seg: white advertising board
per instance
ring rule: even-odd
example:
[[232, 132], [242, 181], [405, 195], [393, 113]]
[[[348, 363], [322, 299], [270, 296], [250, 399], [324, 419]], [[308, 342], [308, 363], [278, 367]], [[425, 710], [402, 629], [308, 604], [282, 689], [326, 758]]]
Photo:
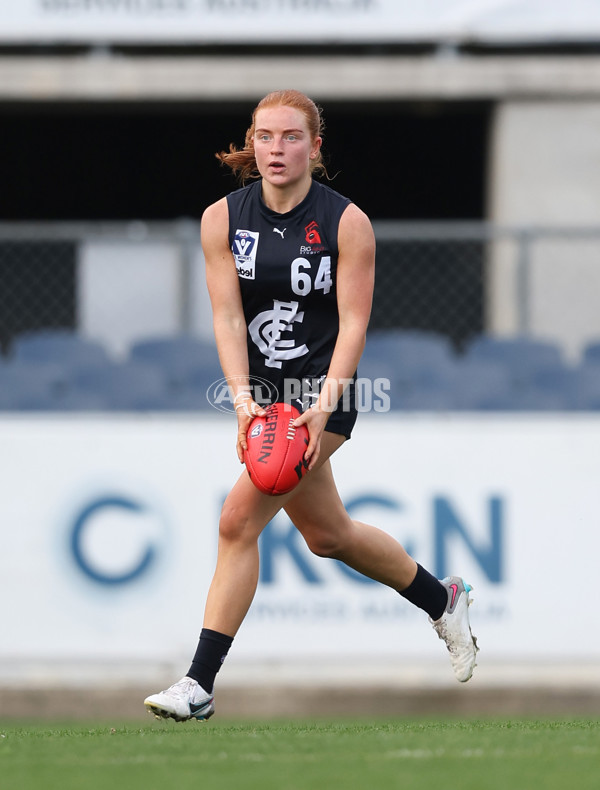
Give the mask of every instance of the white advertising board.
[[[0, 501], [1, 614], [0, 667], [22, 661], [135, 661], [140, 666], [189, 661], [201, 626], [204, 601], [215, 562], [218, 517], [222, 500], [240, 470], [234, 451], [234, 428], [230, 415], [212, 417], [129, 417], [0, 419]], [[600, 633], [593, 627], [600, 547], [598, 492], [598, 455], [600, 420], [590, 417], [438, 417], [361, 415], [353, 439], [337, 453], [334, 466], [341, 496], [355, 517], [378, 525], [400, 539], [420, 562], [438, 575], [460, 573], [475, 586], [472, 625], [487, 660], [600, 658]], [[357, 577], [338, 563], [311, 555], [284, 515], [271, 522], [261, 540], [261, 579], [255, 601], [235, 643], [234, 660], [281, 661], [292, 658], [438, 660], [441, 648], [425, 617], [392, 590]]]
[[478, 40], [592, 39], [600, 30], [600, 5], [597, 0], [578, 0], [568, 3], [558, 0], [524, 0], [517, 2], [490, 0], [353, 0], [0, 0], [0, 41], [176, 42], [248, 43], [331, 42]]

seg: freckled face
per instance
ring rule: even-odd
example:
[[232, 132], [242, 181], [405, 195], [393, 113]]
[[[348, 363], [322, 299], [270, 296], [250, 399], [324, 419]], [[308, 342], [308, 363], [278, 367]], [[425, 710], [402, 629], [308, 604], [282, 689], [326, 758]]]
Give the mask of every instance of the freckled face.
[[295, 183], [310, 176], [310, 160], [317, 156], [321, 143], [321, 138], [311, 139], [305, 115], [298, 109], [286, 106], [277, 106], [258, 110], [255, 121], [254, 146], [258, 169], [263, 179], [276, 186], [283, 186]]

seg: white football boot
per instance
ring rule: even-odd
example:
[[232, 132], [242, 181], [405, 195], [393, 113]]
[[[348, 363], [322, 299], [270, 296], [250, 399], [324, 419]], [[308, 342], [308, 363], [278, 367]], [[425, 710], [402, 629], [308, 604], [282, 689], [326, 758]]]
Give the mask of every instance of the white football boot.
[[459, 682], [466, 682], [471, 678], [476, 662], [476, 655], [479, 649], [476, 640], [471, 631], [468, 613], [468, 608], [471, 603], [469, 595], [472, 588], [459, 577], [454, 576], [445, 578], [441, 582], [448, 591], [448, 601], [445, 611], [437, 621], [430, 620], [439, 638], [445, 642], [450, 655], [450, 661], [456, 677]]
[[158, 718], [171, 718], [178, 722], [185, 721], [193, 718], [197, 720], [206, 720], [214, 714], [215, 708], [213, 695], [204, 691], [197, 681], [186, 676], [162, 692], [150, 696], [145, 699], [144, 704], [148, 711]]

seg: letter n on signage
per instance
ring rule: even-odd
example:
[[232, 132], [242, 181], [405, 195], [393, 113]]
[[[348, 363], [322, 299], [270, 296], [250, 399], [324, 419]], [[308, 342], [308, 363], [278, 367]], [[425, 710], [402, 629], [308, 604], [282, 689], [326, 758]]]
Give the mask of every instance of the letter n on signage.
[[484, 543], [475, 540], [464, 521], [458, 515], [448, 500], [437, 496], [434, 500], [434, 565], [436, 574], [440, 579], [458, 571], [449, 567], [448, 559], [450, 543], [457, 539], [463, 543], [477, 562], [485, 576], [493, 583], [501, 583], [503, 575], [502, 561], [503, 553], [503, 503], [499, 497], [490, 497], [488, 501], [488, 539]]
[[290, 521], [285, 526], [276, 519], [268, 522], [259, 539], [260, 557], [260, 583], [265, 584], [274, 584], [276, 580], [275, 567], [288, 560], [308, 584], [321, 584], [322, 581], [312, 567], [306, 556], [307, 551], [297, 530]]

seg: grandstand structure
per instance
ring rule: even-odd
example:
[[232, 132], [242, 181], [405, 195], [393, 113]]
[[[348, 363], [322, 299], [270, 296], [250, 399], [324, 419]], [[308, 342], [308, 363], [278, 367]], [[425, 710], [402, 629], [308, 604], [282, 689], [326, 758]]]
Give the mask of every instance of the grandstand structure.
[[[479, 335], [527, 337], [558, 344], [570, 366], [582, 363], [586, 346], [600, 338], [599, 286], [600, 216], [597, 144], [600, 134], [600, 21], [597, 4], [479, 2], [447, 2], [429, 12], [389, 2], [277, 4], [278, 25], [269, 22], [274, 4], [206, 4], [162, 13], [158, 3], [4, 3], [0, 19], [0, 110], [8, 142], [0, 156], [6, 185], [0, 216], [0, 283], [5, 304], [0, 321], [0, 343], [8, 365], [12, 340], [21, 332], [63, 327], [102, 343], [121, 357], [132, 342], [159, 335], [190, 334], [209, 337], [195, 224], [205, 206], [232, 186], [211, 162], [215, 147], [230, 142], [224, 137], [183, 139], [186, 125], [196, 134], [209, 127], [239, 134], [256, 99], [280, 84], [296, 86], [324, 105], [331, 130], [336, 189], [351, 195], [374, 219], [378, 240], [378, 282], [372, 328], [431, 332], [448, 337], [459, 353]], [[150, 289], [165, 293], [163, 306], [120, 306], [140, 314], [116, 337], [115, 316], [100, 318], [88, 295], [93, 290], [128, 293], [142, 267]], [[149, 184], [140, 172], [161, 156], [164, 162]], [[384, 153], [384, 167], [373, 157], [374, 144]], [[188, 199], [163, 198], [164, 192], [189, 194]], [[112, 233], [98, 223], [119, 219]], [[184, 232], [175, 219], [192, 218]], [[109, 136], [120, 155], [102, 141]], [[42, 317], [39, 301], [48, 295]], [[136, 163], [136, 147], [146, 152]], [[164, 223], [156, 238], [156, 220]], [[184, 152], [178, 161], [171, 148]]]
[[[460, 353], [455, 350], [447, 336], [425, 331], [388, 329], [371, 331], [357, 375], [365, 382], [381, 381], [387, 395], [386, 411], [495, 411], [512, 412], [553, 411], [582, 412], [600, 410], [600, 341], [591, 341], [584, 347], [581, 362], [569, 362], [559, 343], [525, 336], [498, 337], [486, 334], [477, 335]], [[151, 337], [133, 342], [122, 359], [112, 358], [106, 347], [71, 330], [49, 329], [22, 333], [14, 338], [9, 355], [0, 363], [0, 409], [4, 412], [94, 412], [135, 411], [158, 412], [211, 412], [211, 387], [223, 377], [214, 344], [193, 335], [176, 334]]]

